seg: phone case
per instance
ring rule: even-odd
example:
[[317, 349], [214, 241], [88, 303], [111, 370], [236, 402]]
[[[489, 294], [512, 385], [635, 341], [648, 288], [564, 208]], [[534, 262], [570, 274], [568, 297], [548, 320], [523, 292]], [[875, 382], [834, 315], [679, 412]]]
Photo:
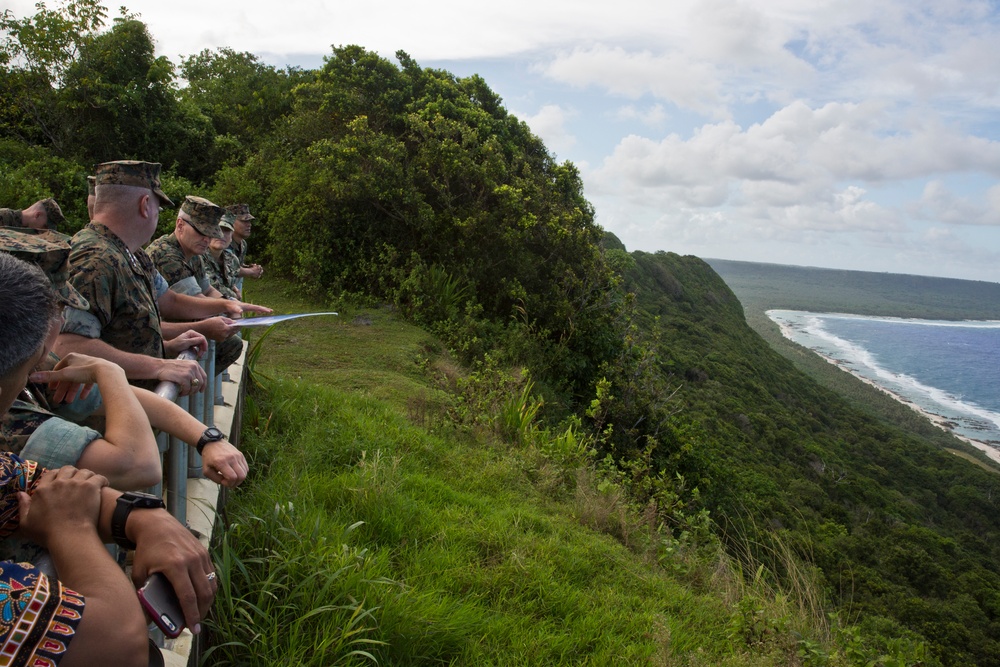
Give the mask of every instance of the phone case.
[[156, 625], [167, 637], [174, 638], [180, 634], [184, 626], [184, 616], [177, 597], [168, 579], [160, 573], [153, 573], [137, 592], [141, 604]]

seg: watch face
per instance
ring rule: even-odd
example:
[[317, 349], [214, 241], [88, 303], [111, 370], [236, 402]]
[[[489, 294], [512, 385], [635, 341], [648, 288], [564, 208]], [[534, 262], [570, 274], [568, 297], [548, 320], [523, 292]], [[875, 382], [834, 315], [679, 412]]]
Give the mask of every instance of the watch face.
[[208, 441], [215, 441], [220, 440], [225, 438], [225, 435], [218, 429], [214, 427], [210, 427], [203, 433], [202, 439]]
[[164, 501], [159, 497], [154, 495], [136, 492], [129, 492], [122, 495], [119, 500], [125, 501], [137, 508], [160, 508], [164, 507]]

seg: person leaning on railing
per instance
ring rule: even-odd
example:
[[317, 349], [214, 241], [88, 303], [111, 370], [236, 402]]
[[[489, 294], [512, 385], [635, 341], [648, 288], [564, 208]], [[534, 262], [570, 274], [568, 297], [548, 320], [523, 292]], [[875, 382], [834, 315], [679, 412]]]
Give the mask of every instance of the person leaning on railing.
[[[160, 187], [159, 164], [134, 161], [118, 161], [99, 164], [95, 174], [96, 199], [93, 221], [71, 239], [71, 283], [89, 302], [89, 311], [71, 309], [53, 350], [61, 357], [73, 351], [107, 359], [122, 367], [132, 383], [152, 389], [159, 381], [176, 383], [181, 395], [196, 393], [204, 388], [207, 377], [197, 361], [169, 358], [192, 346], [207, 346], [203, 333], [217, 339], [232, 335], [231, 324], [214, 314], [221, 312], [238, 317], [245, 311], [270, 313], [270, 309], [225, 299], [197, 298], [169, 291], [143, 249], [155, 231], [161, 205], [173, 206]], [[161, 316], [178, 320], [202, 320], [198, 322], [162, 322]], [[191, 329], [196, 327], [207, 327], [200, 333]]]
[[[47, 547], [59, 579], [51, 580], [32, 566], [0, 562], [0, 645], [11, 664], [110, 665], [146, 665], [150, 657], [146, 621], [133, 587], [102, 544], [112, 540], [135, 550], [132, 571], [133, 584], [141, 584], [151, 573], [163, 572], [177, 593], [188, 625], [196, 635], [217, 591], [216, 575], [207, 551], [189, 531], [159, 506], [138, 510], [131, 496], [111, 489], [102, 475], [68, 466], [49, 471], [9, 453], [0, 453], [0, 538], [13, 534]], [[0, 415], [5, 414], [39, 359], [38, 343], [47, 333], [55, 299], [47, 279], [37, 267], [0, 252], [0, 363]]]
[[[129, 385], [122, 369], [109, 361], [72, 353], [64, 361], [48, 353], [62, 323], [62, 307], [87, 309], [86, 301], [66, 280], [68, 273], [69, 238], [56, 232], [0, 229], [0, 250], [38, 266], [45, 274], [62, 306], [51, 320], [48, 336], [39, 350], [40, 363], [29, 384], [0, 421], [0, 448], [34, 460], [47, 467], [74, 465], [92, 469], [108, 477], [114, 489], [133, 490], [158, 485], [162, 476], [159, 455], [150, 427], [162, 430], [194, 446], [214, 437], [200, 446], [205, 477], [232, 488], [244, 481], [249, 467], [243, 454], [226, 440], [171, 401], [161, 398], [152, 392]], [[104, 416], [103, 434], [79, 424], [95, 416]]]
[[[75, 396], [79, 388], [97, 384], [107, 404], [103, 433], [56, 416], [41, 403], [46, 399], [40, 392], [31, 392], [23, 385], [14, 388], [21, 393], [0, 419], [0, 449], [13, 452], [51, 468], [72, 465], [91, 469], [105, 476], [116, 489], [137, 490], [158, 484], [162, 477], [159, 453], [147, 416], [121, 368], [105, 360], [73, 353], [32, 379], [52, 383], [55, 404]], [[51, 231], [0, 229], [0, 252], [9, 276], [15, 276], [23, 289], [33, 288], [39, 299], [45, 296], [52, 297], [44, 307], [39, 302], [34, 304], [47, 323], [47, 328], [38, 339], [20, 330], [19, 323], [6, 316], [0, 324], [4, 349], [32, 351], [32, 371], [48, 359], [50, 348], [61, 328], [64, 308], [87, 308], [86, 300], [67, 283], [69, 248], [67, 236]], [[14, 257], [29, 262], [32, 268], [17, 273], [17, 265], [11, 262]]]

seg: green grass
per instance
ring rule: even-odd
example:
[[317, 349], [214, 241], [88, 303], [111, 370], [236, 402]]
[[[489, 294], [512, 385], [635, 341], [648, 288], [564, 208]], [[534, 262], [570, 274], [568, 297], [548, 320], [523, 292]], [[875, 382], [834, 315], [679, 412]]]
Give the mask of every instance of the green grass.
[[[743, 665], [842, 664], [809, 624], [816, 620], [795, 612], [795, 601], [743, 579], [717, 551], [683, 551], [663, 562], [653, 549], [628, 549], [612, 537], [583, 526], [581, 517], [593, 514], [593, 503], [610, 502], [600, 494], [541, 483], [540, 457], [474, 427], [453, 422], [448, 410], [456, 399], [444, 389], [458, 370], [436, 340], [385, 310], [341, 309], [341, 318], [315, 318], [278, 325], [266, 339], [256, 370], [271, 378], [243, 422], [242, 444], [252, 462], [251, 478], [231, 496], [223, 518], [227, 527], [215, 551], [222, 582], [204, 665], [448, 665]], [[307, 301], [276, 279], [248, 284], [248, 298], [285, 312], [326, 309], [326, 304]], [[814, 647], [822, 660], [804, 664], [796, 655], [803, 646]]]

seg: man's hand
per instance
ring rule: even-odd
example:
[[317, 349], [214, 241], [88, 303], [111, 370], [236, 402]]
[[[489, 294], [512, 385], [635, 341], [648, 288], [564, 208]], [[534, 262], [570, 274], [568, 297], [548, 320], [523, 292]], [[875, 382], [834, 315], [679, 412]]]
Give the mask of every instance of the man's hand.
[[[207, 614], [214, 599], [218, 584], [214, 576], [214, 567], [208, 552], [189, 530], [163, 509], [132, 511], [126, 525], [126, 534], [136, 545], [132, 571], [132, 582], [139, 588], [152, 573], [160, 572], [170, 581], [183, 609], [187, 627], [196, 635], [201, 631], [200, 622]], [[214, 578], [207, 578], [211, 572]]]
[[202, 451], [203, 472], [207, 478], [229, 488], [234, 488], [243, 482], [249, 472], [249, 467], [243, 453], [226, 440], [221, 440], [206, 444]]
[[249, 270], [248, 275], [255, 278], [259, 278], [262, 276], [263, 270], [262, 266], [258, 264], [253, 264], [246, 268], [250, 269]]
[[161, 361], [162, 365], [156, 376], [157, 381], [167, 381], [175, 383], [178, 387], [179, 394], [183, 396], [202, 391], [206, 387], [207, 377], [204, 371], [196, 361], [167, 359]]
[[47, 471], [41, 477], [32, 495], [22, 492], [18, 493], [19, 528], [18, 534], [43, 546], [48, 545], [50, 538], [55, 532], [74, 530], [92, 530], [96, 536], [101, 506], [101, 489], [109, 484], [106, 478], [91, 471], [78, 469], [72, 466], [67, 466], [54, 470]]
[[56, 403], [70, 403], [78, 398], [83, 399], [90, 393], [94, 384], [100, 382], [102, 377], [106, 380], [117, 379], [124, 383], [128, 383], [123, 369], [112, 362], [99, 358], [77, 353], [71, 353], [58, 362], [51, 371], [39, 371], [32, 374], [30, 380], [37, 383], [47, 383], [52, 394], [52, 400]]
[[249, 312], [268, 315], [273, 313], [272, 309], [266, 307], [239, 301], [235, 301], [229, 300], [226, 306], [226, 310], [229, 315], [234, 318], [239, 318], [245, 313]]
[[172, 357], [176, 357], [182, 352], [192, 348], [196, 348], [196, 354], [199, 359], [206, 353], [208, 346], [205, 336], [193, 330], [188, 330], [182, 334], [164, 342], [164, 346], [167, 356]]
[[224, 341], [237, 332], [237, 327], [233, 326], [234, 322], [231, 318], [219, 316], [202, 320], [196, 324], [206, 337], [214, 341], [219, 342]]

